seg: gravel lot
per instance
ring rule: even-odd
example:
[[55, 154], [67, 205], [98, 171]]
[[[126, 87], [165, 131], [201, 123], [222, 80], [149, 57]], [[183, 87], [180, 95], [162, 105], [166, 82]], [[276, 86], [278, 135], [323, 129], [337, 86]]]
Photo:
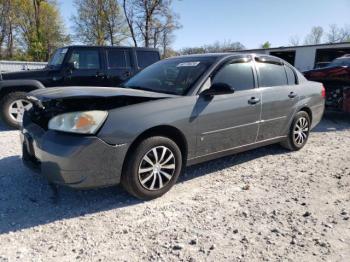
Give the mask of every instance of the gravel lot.
[[350, 261], [350, 118], [333, 114], [327, 116], [311, 135], [308, 145], [301, 151], [291, 153], [275, 145], [228, 157], [191, 167], [172, 190], [160, 199], [147, 202], [140, 202], [129, 196], [120, 188], [79, 191], [60, 188], [57, 197], [43, 178], [27, 170], [21, 163], [18, 132], [0, 128], [0, 261], [70, 261], [74, 260], [103, 261], [119, 260], [124, 261], [156, 260], [163, 261]]

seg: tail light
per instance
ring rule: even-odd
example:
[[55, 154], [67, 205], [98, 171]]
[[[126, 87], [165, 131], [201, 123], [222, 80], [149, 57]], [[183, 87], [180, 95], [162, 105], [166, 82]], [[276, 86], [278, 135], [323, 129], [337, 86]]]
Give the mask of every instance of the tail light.
[[326, 98], [326, 90], [324, 86], [322, 84], [322, 89], [321, 94], [322, 98]]

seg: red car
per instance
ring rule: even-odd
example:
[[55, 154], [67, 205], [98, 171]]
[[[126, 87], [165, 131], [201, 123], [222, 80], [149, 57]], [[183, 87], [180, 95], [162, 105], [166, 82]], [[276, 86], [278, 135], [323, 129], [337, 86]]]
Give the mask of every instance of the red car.
[[330, 109], [337, 110], [350, 113], [350, 53], [334, 60], [324, 68], [316, 69], [304, 72], [304, 75], [308, 80], [321, 82], [324, 84], [326, 91], [326, 107]]

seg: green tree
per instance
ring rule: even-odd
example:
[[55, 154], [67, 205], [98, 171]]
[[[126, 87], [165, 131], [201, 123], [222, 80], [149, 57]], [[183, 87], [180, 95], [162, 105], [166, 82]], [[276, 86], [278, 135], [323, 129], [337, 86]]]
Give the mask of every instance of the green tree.
[[10, 0], [1, 0], [0, 3], [0, 59], [10, 59], [13, 57], [14, 51], [14, 33], [16, 27], [15, 23], [15, 19], [16, 15], [14, 11], [14, 7]]
[[26, 50], [27, 59], [39, 61], [47, 61], [53, 50], [60, 46], [64, 45], [70, 42], [69, 36], [65, 33], [65, 29], [58, 10], [57, 3], [53, 0], [13, 0], [13, 7], [16, 13], [16, 18], [15, 25], [16, 23], [17, 40], [20, 46]]
[[268, 41], [264, 42], [261, 46], [261, 48], [266, 49], [271, 48], [271, 43]]

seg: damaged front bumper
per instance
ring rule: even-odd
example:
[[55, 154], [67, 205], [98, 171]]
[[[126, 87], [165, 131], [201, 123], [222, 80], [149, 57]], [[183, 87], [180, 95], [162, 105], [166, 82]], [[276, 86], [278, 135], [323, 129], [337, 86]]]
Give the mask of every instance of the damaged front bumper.
[[99, 138], [95, 136], [84, 136], [59, 132], [50, 130], [45, 130], [38, 125], [29, 121], [24, 121], [24, 126], [21, 133], [21, 138], [23, 153], [23, 161], [25, 165], [39, 172], [46, 177], [51, 183], [68, 186], [74, 188], [88, 188], [103, 187], [118, 184], [120, 181], [124, 159], [127, 151], [127, 144], [119, 146], [109, 145]]

